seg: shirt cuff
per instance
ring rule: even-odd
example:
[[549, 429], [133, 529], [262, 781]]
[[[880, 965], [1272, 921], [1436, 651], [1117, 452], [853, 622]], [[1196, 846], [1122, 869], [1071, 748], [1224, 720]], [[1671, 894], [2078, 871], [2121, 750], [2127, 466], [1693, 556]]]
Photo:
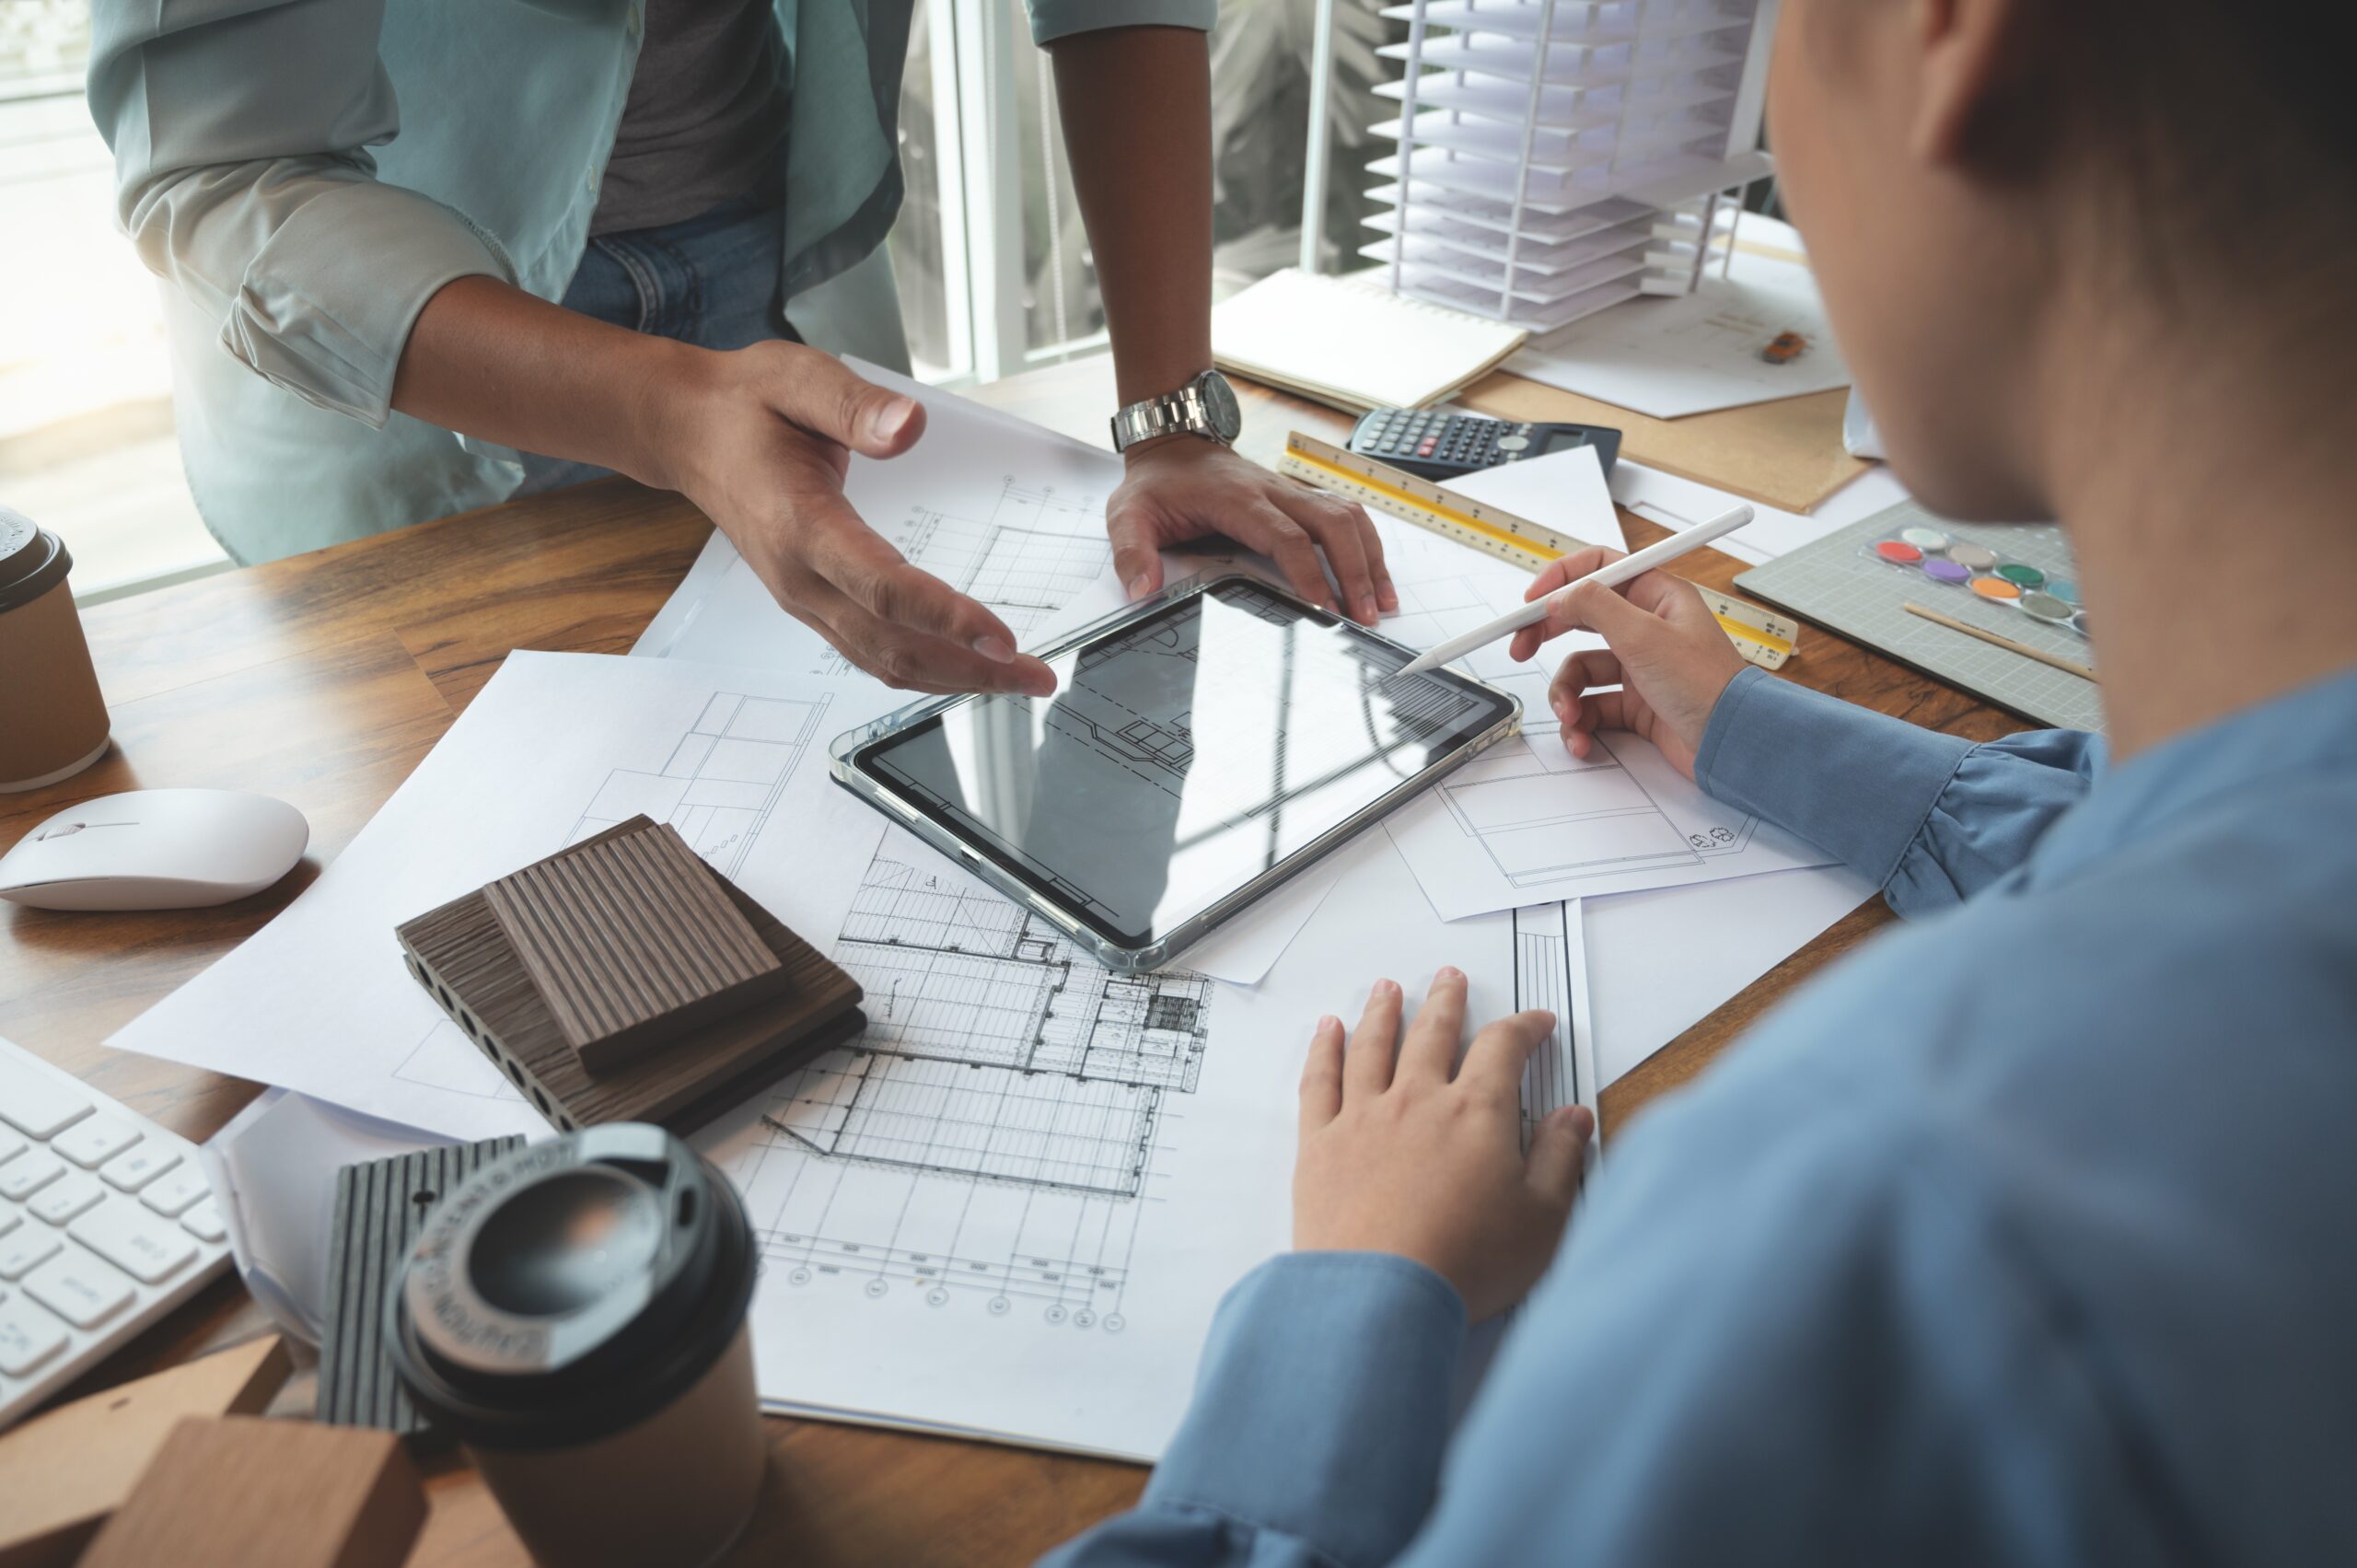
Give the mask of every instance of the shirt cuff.
[[1044, 45], [1074, 33], [1105, 29], [1138, 26], [1177, 27], [1209, 32], [1218, 18], [1217, 0], [1030, 0], [1029, 9], [1034, 44]]
[[1695, 779], [1707, 794], [1803, 837], [1885, 888], [1973, 744], [1829, 697], [1748, 667], [1731, 681], [1713, 711], [1696, 761]]
[[271, 236], [243, 274], [220, 336], [226, 352], [269, 380], [309, 402], [381, 428], [389, 416], [396, 371], [416, 318], [435, 293], [459, 276], [487, 274], [512, 281], [515, 272], [493, 239], [451, 209], [415, 192], [371, 180], [339, 184], [307, 201]]
[[1147, 1486], [1141, 1506], [1202, 1510], [1300, 1539], [1342, 1565], [1389, 1562], [1418, 1529], [1431, 1506], [1449, 1426], [1452, 1386], [1465, 1338], [1466, 1313], [1458, 1294], [1430, 1269], [1397, 1256], [1360, 1252], [1301, 1252], [1272, 1259], [1240, 1282], [1224, 1300], [1211, 1330], [1189, 1414]]

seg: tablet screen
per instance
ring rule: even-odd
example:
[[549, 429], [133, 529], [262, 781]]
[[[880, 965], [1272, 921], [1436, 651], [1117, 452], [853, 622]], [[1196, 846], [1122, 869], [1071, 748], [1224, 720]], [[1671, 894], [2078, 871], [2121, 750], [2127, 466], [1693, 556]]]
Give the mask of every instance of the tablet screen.
[[1243, 578], [1227, 578], [1051, 660], [1060, 686], [1054, 698], [979, 696], [863, 749], [858, 761], [874, 780], [1118, 945], [1142, 947], [1216, 903], [1484, 734], [1514, 711], [1511, 700], [1446, 671], [1395, 679], [1411, 654]]

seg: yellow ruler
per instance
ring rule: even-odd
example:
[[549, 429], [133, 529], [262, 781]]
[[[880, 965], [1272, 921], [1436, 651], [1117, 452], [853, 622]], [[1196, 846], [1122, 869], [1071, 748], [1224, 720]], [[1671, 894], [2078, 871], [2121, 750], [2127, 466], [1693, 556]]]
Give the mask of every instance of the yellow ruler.
[[[1433, 482], [1322, 440], [1296, 432], [1290, 434], [1277, 470], [1322, 490], [1336, 494], [1534, 573], [1560, 555], [1586, 547], [1586, 542], [1498, 508], [1449, 493]], [[1773, 670], [1796, 654], [1799, 632], [1796, 622], [1698, 584], [1698, 590], [1744, 658]]]

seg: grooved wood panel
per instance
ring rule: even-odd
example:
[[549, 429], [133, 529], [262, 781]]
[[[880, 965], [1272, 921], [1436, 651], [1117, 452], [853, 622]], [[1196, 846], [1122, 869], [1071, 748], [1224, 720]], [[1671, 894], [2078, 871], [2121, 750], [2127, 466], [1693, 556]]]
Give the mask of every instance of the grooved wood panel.
[[369, 1427], [408, 1435], [426, 1426], [394, 1373], [384, 1342], [385, 1303], [405, 1259], [440, 1198], [482, 1166], [525, 1144], [518, 1135], [447, 1145], [345, 1167], [338, 1172], [330, 1228], [324, 1335], [320, 1348], [315, 1420], [330, 1424]]
[[[858, 983], [715, 871], [703, 865], [702, 873], [714, 880], [778, 961], [784, 981], [779, 993], [670, 1037], [663, 1048], [598, 1075], [588, 1073], [504, 934], [481, 889], [404, 923], [396, 934], [417, 976], [461, 1029], [556, 1127], [563, 1131], [620, 1121], [647, 1121], [683, 1133], [726, 1106], [710, 1103], [729, 1088], [773, 1077], [863, 1028]], [[635, 817], [552, 857], [573, 856], [652, 826], [645, 817]]]
[[482, 889], [488, 906], [566, 1039], [592, 1074], [606, 1072], [681, 1028], [779, 992], [785, 981], [778, 962], [674, 827], [646, 822], [643, 828], [537, 862]]

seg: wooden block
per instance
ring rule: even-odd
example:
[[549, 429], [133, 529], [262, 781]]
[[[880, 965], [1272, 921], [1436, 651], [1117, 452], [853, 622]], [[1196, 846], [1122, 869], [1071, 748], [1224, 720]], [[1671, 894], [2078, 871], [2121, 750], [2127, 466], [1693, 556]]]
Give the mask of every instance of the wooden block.
[[105, 1525], [80, 1562], [87, 1568], [401, 1568], [427, 1515], [423, 1485], [399, 1438], [390, 1434], [246, 1416], [184, 1420], [171, 1432], [129, 1498]]
[[264, 1408], [286, 1380], [292, 1365], [283, 1340], [272, 1335], [128, 1383], [48, 1411], [0, 1437], [0, 1568], [49, 1568], [72, 1562], [99, 1525], [122, 1503], [178, 1423], [187, 1417], [251, 1412]]
[[324, 1423], [369, 1427], [408, 1435], [428, 1429], [392, 1369], [384, 1341], [385, 1304], [402, 1263], [439, 1198], [481, 1167], [524, 1145], [519, 1135], [444, 1146], [345, 1167], [338, 1172], [330, 1234], [324, 1336], [320, 1350], [315, 1419]]
[[486, 902], [565, 1037], [590, 1074], [606, 1073], [670, 1038], [784, 989], [782, 966], [674, 827], [637, 819], [644, 826], [549, 857], [483, 888]]
[[[718, 873], [703, 869], [777, 959], [784, 981], [781, 992], [668, 1040], [661, 1049], [597, 1076], [587, 1072], [479, 889], [404, 923], [397, 932], [413, 974], [464, 1032], [561, 1132], [620, 1121], [649, 1121], [685, 1134], [787, 1071], [854, 1036], [865, 1026], [859, 984]], [[571, 855], [612, 837], [645, 830], [647, 819], [641, 816], [560, 854]]]

